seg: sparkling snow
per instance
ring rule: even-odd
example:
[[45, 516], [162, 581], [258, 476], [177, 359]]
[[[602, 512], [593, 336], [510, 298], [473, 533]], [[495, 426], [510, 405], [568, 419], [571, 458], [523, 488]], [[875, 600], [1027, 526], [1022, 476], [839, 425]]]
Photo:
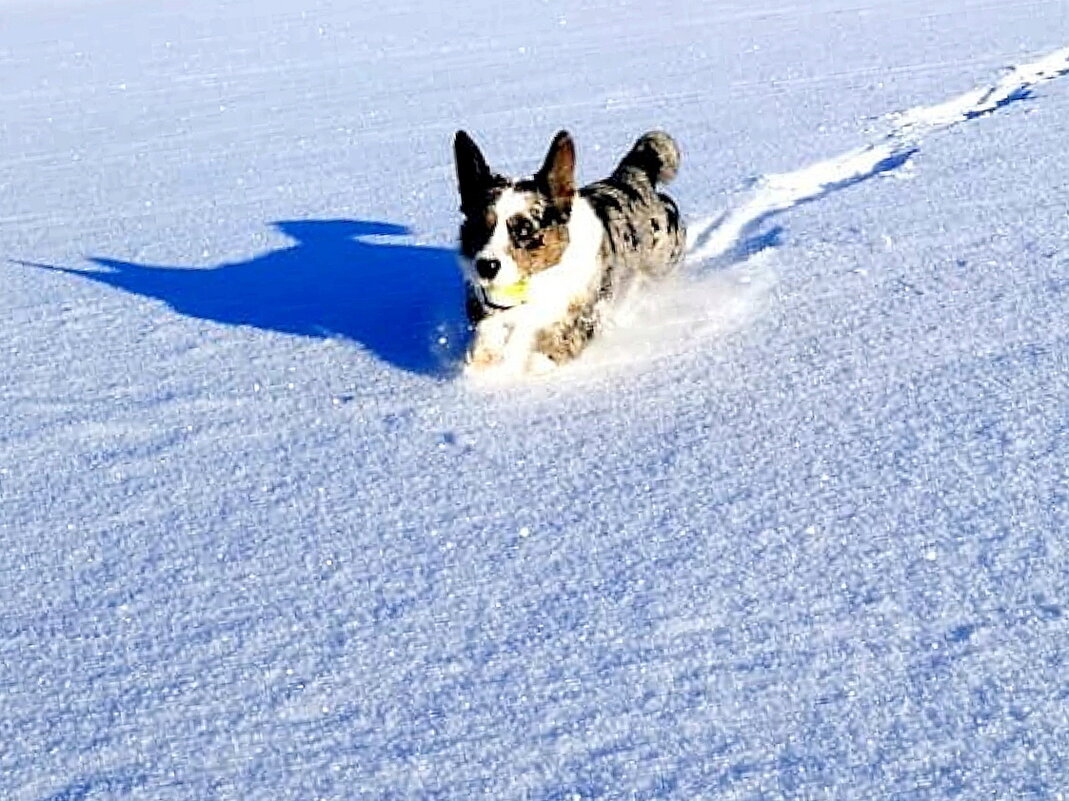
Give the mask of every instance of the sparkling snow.
[[[1069, 6], [1061, 0], [783, 0], [779, 2], [389, 3], [83, 0], [0, 0], [0, 799], [18, 801], [761, 799], [924, 801], [1069, 798], [1069, 104]], [[455, 377], [463, 337], [453, 245], [457, 220], [450, 137], [460, 126], [472, 131], [498, 169], [532, 171], [558, 127], [574, 132], [583, 180], [601, 177], [641, 131], [660, 126], [679, 138], [685, 158], [673, 191], [694, 230], [696, 254], [684, 276], [637, 303], [586, 360], [544, 379], [486, 389]]]

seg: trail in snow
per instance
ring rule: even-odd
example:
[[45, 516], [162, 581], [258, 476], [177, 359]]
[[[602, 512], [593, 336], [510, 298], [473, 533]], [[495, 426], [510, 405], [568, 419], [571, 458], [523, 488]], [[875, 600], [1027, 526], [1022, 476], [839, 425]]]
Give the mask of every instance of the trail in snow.
[[740, 261], [769, 242], [778, 232], [757, 233], [768, 219], [793, 207], [900, 167], [915, 154], [926, 136], [987, 114], [1014, 102], [1028, 98], [1034, 86], [1069, 73], [1069, 48], [1061, 48], [1034, 62], [1013, 67], [1007, 75], [993, 85], [976, 88], [937, 105], [918, 107], [890, 117], [893, 129], [877, 142], [789, 172], [764, 176], [757, 183], [756, 191], [739, 207], [692, 225], [687, 258], [694, 263], [720, 260], [735, 254], [732, 262]]
[[781, 227], [764, 228], [769, 219], [792, 208], [876, 176], [888, 174], [905, 164], [918, 150], [925, 136], [990, 113], [1031, 96], [1032, 87], [1069, 73], [1069, 48], [1062, 48], [1038, 60], [1013, 67], [999, 82], [969, 91], [938, 104], [918, 107], [889, 116], [893, 128], [877, 142], [789, 172], [764, 176], [757, 183], [756, 190], [739, 207], [691, 225], [687, 261], [693, 265], [713, 263], [719, 270], [687, 272], [657, 289], [629, 299], [614, 318], [615, 328], [592, 348], [579, 369], [603, 370], [610, 365], [642, 363], [692, 345], [695, 340], [736, 330], [752, 317], [775, 282], [775, 270], [766, 252], [780, 242]]

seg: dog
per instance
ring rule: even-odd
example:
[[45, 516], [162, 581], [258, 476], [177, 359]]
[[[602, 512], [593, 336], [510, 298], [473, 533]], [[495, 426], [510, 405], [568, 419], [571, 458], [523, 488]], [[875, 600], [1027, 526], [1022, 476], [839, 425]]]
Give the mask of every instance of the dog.
[[466, 310], [472, 333], [464, 370], [468, 374], [500, 373], [505, 375], [542, 374], [577, 357], [605, 326], [615, 303], [647, 281], [668, 275], [684, 256], [686, 235], [676, 203], [657, 188], [675, 178], [680, 159], [679, 149], [670, 135], [656, 130], [639, 137], [610, 177], [577, 189], [575, 175], [576, 154], [573, 139], [567, 131], [557, 132], [539, 171], [529, 178], [511, 179], [492, 171], [474, 140], [462, 129], [455, 134], [454, 147], [461, 213], [459, 259], [466, 289]]

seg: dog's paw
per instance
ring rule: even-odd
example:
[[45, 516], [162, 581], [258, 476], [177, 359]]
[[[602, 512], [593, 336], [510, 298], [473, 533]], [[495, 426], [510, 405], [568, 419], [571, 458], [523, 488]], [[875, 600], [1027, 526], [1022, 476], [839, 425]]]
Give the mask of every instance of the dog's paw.
[[556, 367], [553, 361], [541, 354], [528, 355], [507, 350], [503, 352], [481, 351], [473, 352], [469, 357], [464, 370], [466, 376], [482, 381], [501, 382], [511, 382], [529, 377], [545, 375]]
[[467, 357], [464, 370], [468, 375], [476, 375], [485, 373], [499, 367], [503, 361], [502, 352], [487, 348], [475, 348]]

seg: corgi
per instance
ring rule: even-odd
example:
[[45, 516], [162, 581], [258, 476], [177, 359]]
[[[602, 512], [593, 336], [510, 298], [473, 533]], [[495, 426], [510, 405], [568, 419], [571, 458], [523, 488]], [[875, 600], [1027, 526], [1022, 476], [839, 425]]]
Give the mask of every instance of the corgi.
[[657, 187], [674, 179], [680, 160], [679, 148], [669, 135], [655, 130], [640, 137], [608, 178], [577, 189], [575, 174], [576, 152], [572, 137], [565, 130], [556, 134], [540, 169], [532, 177], [512, 179], [493, 172], [473, 139], [463, 129], [455, 134], [454, 149], [462, 219], [459, 235], [459, 260], [466, 288], [466, 313], [473, 332], [464, 365], [467, 375], [497, 373], [514, 376], [545, 373], [573, 359], [604, 329], [615, 303], [648, 280], [668, 275], [684, 256], [686, 235], [676, 203]]

